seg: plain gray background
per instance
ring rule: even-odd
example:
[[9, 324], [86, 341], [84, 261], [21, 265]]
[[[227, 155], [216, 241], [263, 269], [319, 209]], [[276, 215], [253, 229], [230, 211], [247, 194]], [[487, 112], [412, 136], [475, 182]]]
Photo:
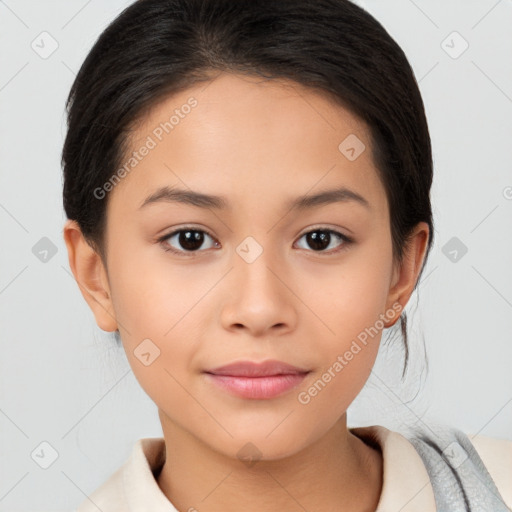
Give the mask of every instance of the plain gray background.
[[[76, 73], [98, 35], [129, 2], [120, 0], [54, 1], [0, 0], [0, 174], [0, 223], [1, 227], [0, 286], [1, 355], [0, 360], [0, 511], [65, 511], [76, 506], [126, 460], [136, 439], [162, 435], [156, 407], [140, 388], [120, 347], [98, 327], [70, 272], [61, 230], [65, 219], [62, 207], [60, 156], [65, 130], [64, 102]], [[368, 384], [349, 410], [349, 426], [380, 424], [396, 430], [416, 422], [451, 424], [468, 433], [512, 439], [512, 221], [512, 0], [369, 0], [359, 3], [374, 15], [404, 49], [416, 74], [425, 103], [433, 145], [435, 177], [432, 193], [436, 239], [424, 276], [408, 307], [412, 366], [404, 384], [400, 379], [403, 350], [398, 338], [382, 349]], [[425, 366], [422, 337], [428, 354], [429, 372]]]

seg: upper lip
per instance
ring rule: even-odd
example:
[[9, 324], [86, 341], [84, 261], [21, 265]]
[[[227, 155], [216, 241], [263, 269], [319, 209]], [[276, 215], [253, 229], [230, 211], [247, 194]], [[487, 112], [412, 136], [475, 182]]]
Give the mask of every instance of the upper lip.
[[309, 370], [290, 365], [281, 361], [273, 360], [262, 361], [264, 362], [244, 361], [238, 361], [209, 370], [205, 373], [220, 375], [234, 376], [255, 377], [278, 375], [284, 375], [308, 373]]

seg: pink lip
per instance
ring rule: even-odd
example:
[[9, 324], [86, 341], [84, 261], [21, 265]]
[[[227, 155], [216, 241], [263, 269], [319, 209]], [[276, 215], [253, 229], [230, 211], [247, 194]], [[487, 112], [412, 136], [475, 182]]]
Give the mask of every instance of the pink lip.
[[297, 386], [310, 371], [278, 361], [270, 360], [262, 363], [247, 361], [237, 362], [210, 370], [205, 372], [209, 379], [217, 385], [229, 392], [243, 398], [258, 399], [266, 399], [275, 397]]

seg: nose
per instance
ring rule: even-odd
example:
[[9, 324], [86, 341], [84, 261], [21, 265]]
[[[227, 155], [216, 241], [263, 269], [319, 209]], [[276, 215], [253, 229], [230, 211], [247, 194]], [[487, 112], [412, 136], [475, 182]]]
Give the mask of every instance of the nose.
[[254, 261], [244, 259], [236, 254], [234, 258], [234, 267], [229, 274], [226, 293], [227, 297], [221, 311], [221, 321], [224, 329], [232, 331], [245, 331], [253, 337], [262, 337], [268, 335], [283, 334], [295, 329], [297, 321], [297, 298], [293, 292], [293, 283], [290, 283], [290, 273], [285, 271], [283, 264], [278, 264], [276, 258], [271, 255], [269, 251], [264, 250]]

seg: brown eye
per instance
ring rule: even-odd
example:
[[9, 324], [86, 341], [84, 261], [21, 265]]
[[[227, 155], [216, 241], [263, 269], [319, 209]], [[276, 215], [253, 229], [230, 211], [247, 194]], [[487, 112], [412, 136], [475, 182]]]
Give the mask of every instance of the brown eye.
[[[348, 237], [336, 231], [328, 229], [316, 229], [304, 234], [301, 238], [305, 239], [308, 246], [316, 252], [336, 252], [337, 248], [341, 246], [342, 247], [349, 244], [352, 240]], [[326, 249], [333, 249], [334, 245], [334, 250], [327, 251]], [[339, 243], [341, 240], [343, 243]]]
[[[162, 237], [159, 241], [163, 243], [165, 250], [180, 253], [197, 252], [202, 248], [204, 249], [203, 245], [208, 238], [212, 239], [212, 237], [202, 230], [196, 229], [184, 228], [179, 230], [176, 230], [169, 234]], [[215, 246], [215, 242], [208, 247], [205, 248], [208, 248]]]

